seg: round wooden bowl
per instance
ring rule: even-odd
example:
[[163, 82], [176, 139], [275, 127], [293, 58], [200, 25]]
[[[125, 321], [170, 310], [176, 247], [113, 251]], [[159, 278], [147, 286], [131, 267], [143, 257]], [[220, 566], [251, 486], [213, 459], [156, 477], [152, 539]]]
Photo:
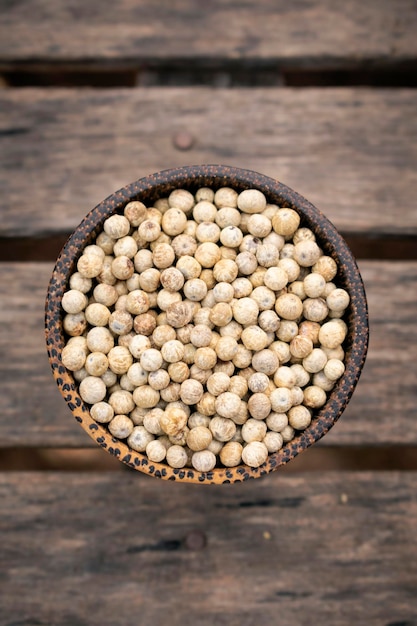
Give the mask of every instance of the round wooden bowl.
[[[368, 342], [368, 318], [366, 298], [363, 283], [355, 261], [346, 243], [329, 220], [307, 200], [280, 182], [252, 171], [219, 165], [200, 165], [167, 170], [143, 178], [127, 186], [108, 197], [89, 213], [69, 238], [59, 256], [50, 281], [46, 301], [46, 340], [50, 364], [60, 391], [72, 413], [85, 431], [103, 448], [130, 467], [154, 476], [170, 480], [197, 483], [234, 483], [263, 476], [289, 461], [324, 436], [338, 419], [349, 402], [362, 370], [366, 355]], [[243, 464], [234, 468], [217, 467], [212, 471], [203, 473], [190, 468], [174, 469], [163, 463], [150, 462], [145, 455], [133, 450], [124, 442], [113, 437], [105, 426], [94, 421], [79, 394], [73, 376], [61, 363], [61, 352], [64, 346], [61, 300], [77, 262], [85, 246], [91, 244], [102, 229], [103, 222], [112, 214], [123, 211], [126, 204], [133, 200], [139, 200], [150, 206], [157, 198], [166, 196], [175, 188], [184, 188], [194, 192], [203, 185], [216, 189], [223, 186], [230, 186], [239, 192], [249, 188], [258, 189], [264, 193], [269, 203], [296, 209], [301, 216], [301, 224], [308, 227], [315, 233], [318, 243], [326, 254], [334, 258], [338, 265], [337, 283], [350, 293], [350, 304], [345, 317], [348, 327], [348, 334], [344, 343], [345, 353], [345, 372], [328, 397], [325, 405], [315, 413], [310, 426], [277, 452], [270, 455], [262, 467], [252, 468]]]

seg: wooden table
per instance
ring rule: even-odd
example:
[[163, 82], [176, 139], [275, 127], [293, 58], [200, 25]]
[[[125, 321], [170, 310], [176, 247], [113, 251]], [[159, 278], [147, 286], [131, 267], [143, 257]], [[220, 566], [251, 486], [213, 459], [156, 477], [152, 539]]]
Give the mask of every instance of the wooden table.
[[[417, 342], [417, 95], [415, 89], [417, 8], [413, 0], [324, 2], [271, 0], [200, 3], [196, 0], [99, 2], [28, 0], [2, 3], [0, 23], [0, 185], [1, 218], [0, 343], [0, 624], [76, 626], [142, 624], [256, 626], [271, 624], [374, 624], [411, 626], [417, 624], [417, 389], [416, 382]], [[54, 384], [47, 361], [43, 337], [43, 304], [54, 260], [67, 235], [96, 203], [118, 188], [152, 171], [192, 163], [222, 163], [258, 170], [295, 188], [323, 210], [348, 240], [358, 258], [370, 302], [371, 338], [368, 361], [353, 399], [338, 425], [318, 444], [276, 474], [240, 485], [206, 487], [167, 483], [131, 472], [95, 446], [72, 418]]]

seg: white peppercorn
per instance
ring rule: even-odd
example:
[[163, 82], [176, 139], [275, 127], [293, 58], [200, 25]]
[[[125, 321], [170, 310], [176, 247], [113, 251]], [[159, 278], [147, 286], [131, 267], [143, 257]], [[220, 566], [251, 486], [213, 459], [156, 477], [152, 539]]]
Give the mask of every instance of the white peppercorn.
[[274, 291], [278, 291], [282, 289], [287, 285], [288, 281], [288, 276], [284, 269], [280, 267], [268, 267], [265, 273], [264, 278], [264, 282], [267, 287]]
[[194, 308], [189, 302], [182, 301], [178, 302], [174, 302], [167, 307], [166, 312], [166, 323], [174, 328], [179, 328], [188, 324], [192, 320], [194, 313]]
[[270, 376], [274, 374], [279, 366], [279, 360], [276, 354], [272, 351], [268, 349], [264, 349], [257, 352], [253, 355], [252, 362], [252, 366], [256, 372], [261, 372]]
[[291, 340], [290, 345], [290, 352], [294, 357], [302, 359], [308, 356], [312, 352], [313, 348], [313, 342], [309, 337], [298, 334]]
[[229, 303], [223, 302], [217, 302], [210, 311], [209, 316], [210, 321], [216, 326], [220, 327], [227, 325], [231, 321], [233, 316], [233, 312], [232, 308]]
[[107, 306], [96, 302], [88, 305], [85, 311], [85, 316], [88, 323], [94, 326], [106, 326], [109, 320], [110, 316], [110, 311]]
[[159, 418], [159, 422], [162, 429], [168, 436], [175, 436], [179, 434], [186, 426], [188, 417], [186, 412], [182, 408], [174, 407], [170, 407], [169, 404], [165, 411]]
[[240, 442], [234, 441], [229, 441], [221, 449], [219, 454], [221, 462], [225, 467], [234, 467], [240, 464], [242, 460], [242, 455], [243, 447]]
[[108, 427], [111, 434], [115, 437], [121, 439], [125, 439], [131, 435], [134, 428], [132, 420], [126, 415], [115, 415], [113, 419], [109, 422]]
[[219, 415], [215, 415], [210, 421], [209, 428], [214, 438], [219, 441], [223, 442], [230, 441], [234, 435], [236, 431], [236, 425], [233, 420]]
[[215, 409], [219, 416], [223, 417], [232, 418], [236, 416], [239, 412], [241, 401], [240, 397], [236, 394], [229, 392], [224, 392], [215, 398], [215, 402], [214, 403]]
[[84, 312], [82, 312], [75, 314], [68, 314], [64, 317], [63, 322], [63, 327], [66, 333], [71, 336], [74, 337], [82, 335], [86, 329], [87, 323]]
[[93, 418], [96, 422], [103, 423], [107, 423], [112, 420], [114, 415], [114, 411], [112, 407], [106, 402], [101, 401], [94, 404], [90, 409], [90, 413]]
[[245, 463], [251, 467], [258, 467], [264, 463], [265, 463], [268, 457], [268, 450], [266, 446], [263, 442], [259, 441], [252, 441], [245, 446], [242, 451], [242, 459]]
[[133, 393], [133, 399], [136, 405], [142, 408], [153, 408], [157, 405], [160, 398], [160, 392], [147, 385], [143, 385], [136, 388]]
[[190, 378], [182, 382], [181, 386], [180, 395], [182, 402], [188, 405], [194, 405], [198, 403], [202, 396], [204, 391], [203, 385], [195, 379]]
[[314, 386], [320, 387], [326, 391], [327, 392], [331, 391], [334, 387], [335, 381], [329, 380], [322, 369], [321, 371], [314, 374], [312, 378], [312, 382]]
[[329, 360], [330, 359], [337, 359], [343, 361], [345, 354], [345, 353], [341, 345], [339, 345], [334, 348], [333, 349], [322, 346], [323, 351], [325, 352]]
[[256, 213], [260, 213], [265, 210], [266, 206], [266, 199], [263, 193], [255, 189], [248, 189], [240, 193], [237, 198], [237, 205], [240, 210], [245, 213], [252, 214]]
[[338, 323], [338, 320], [333, 320], [324, 323], [320, 328], [319, 333], [319, 341], [323, 347], [332, 349], [336, 348], [343, 343], [347, 333], [346, 329]]
[[285, 413], [291, 408], [292, 404], [292, 400], [291, 396], [290, 389], [286, 387], [280, 387], [272, 391], [270, 395], [271, 407], [274, 412], [281, 413]]
[[306, 320], [299, 325], [299, 334], [300, 336], [309, 338], [313, 343], [313, 345], [317, 345], [319, 342], [318, 335], [320, 328], [320, 323]]
[[94, 288], [93, 295], [96, 302], [105, 306], [109, 307], [113, 305], [117, 302], [118, 296], [117, 290], [112, 286], [104, 283], [100, 283]]
[[326, 282], [332, 281], [337, 273], [337, 265], [335, 261], [331, 257], [322, 255], [318, 259], [312, 267], [312, 271], [321, 274], [325, 278]]
[[71, 371], [75, 371], [79, 370], [84, 367], [86, 361], [87, 351], [85, 345], [70, 344], [68, 343], [63, 349], [61, 353], [61, 359], [63, 364], [67, 369]]
[[187, 435], [186, 440], [188, 446], [191, 450], [197, 452], [206, 449], [212, 440], [212, 433], [208, 427], [201, 425], [190, 429]]
[[168, 373], [170, 380], [177, 383], [181, 383], [185, 381], [189, 377], [190, 373], [189, 367], [185, 362], [181, 361], [177, 361], [169, 364], [168, 369]]
[[241, 432], [243, 440], [248, 443], [255, 441], [262, 441], [266, 434], [267, 430], [267, 426], [264, 421], [251, 418], [249, 418], [242, 426]]
[[250, 375], [247, 381], [248, 387], [252, 393], [261, 393], [265, 391], [268, 387], [269, 379], [267, 375], [261, 372], [255, 372], [254, 374]]
[[332, 381], [338, 380], [343, 374], [345, 370], [345, 366], [342, 361], [334, 358], [330, 358], [326, 363], [324, 367], [324, 373], [327, 378]]
[[259, 326], [251, 325], [243, 329], [241, 339], [245, 347], [249, 350], [259, 351], [264, 349], [268, 344], [268, 338], [266, 333]]
[[140, 357], [140, 364], [143, 369], [149, 372], [153, 372], [159, 369], [162, 365], [163, 360], [163, 356], [159, 350], [153, 348], [149, 348], [143, 352]]
[[295, 233], [298, 228], [300, 222], [300, 218], [298, 214], [295, 210], [288, 208], [281, 208], [273, 215], [272, 220], [272, 226], [275, 232], [280, 235], [287, 237], [291, 236]]
[[132, 259], [136, 254], [138, 250], [138, 246], [134, 238], [130, 236], [126, 236], [118, 239], [114, 244], [113, 249], [113, 253], [116, 257], [119, 256], [126, 256]]
[[214, 202], [216, 206], [220, 209], [224, 207], [230, 207], [234, 208], [238, 206], [237, 201], [238, 203], [238, 193], [234, 189], [227, 187], [222, 187], [215, 192], [214, 198]]
[[349, 304], [350, 299], [349, 295], [346, 290], [340, 288], [336, 288], [330, 292], [327, 296], [326, 301], [327, 305], [331, 311], [336, 311], [345, 310]]
[[308, 407], [315, 409], [320, 407], [324, 405], [326, 401], [326, 393], [323, 388], [319, 387], [315, 385], [311, 385], [304, 389], [304, 404]]
[[323, 321], [327, 316], [329, 311], [326, 303], [324, 299], [320, 298], [309, 298], [303, 301], [303, 314], [306, 319], [310, 321], [317, 322]]
[[213, 396], [218, 396], [228, 390], [230, 383], [230, 377], [226, 374], [222, 372], [218, 372], [211, 374], [207, 381], [206, 386], [209, 393]]
[[92, 285], [92, 279], [81, 276], [80, 272], [76, 272], [70, 276], [69, 283], [70, 289], [82, 292], [84, 294], [88, 293], [91, 289]]
[[263, 420], [268, 416], [271, 411], [271, 403], [269, 398], [266, 394], [262, 393], [253, 393], [250, 397], [248, 401], [248, 410], [250, 414], [254, 419]]
[[125, 256], [118, 256], [112, 261], [111, 266], [111, 270], [114, 276], [118, 279], [122, 281], [126, 280], [132, 276], [134, 272], [134, 265], [132, 261], [129, 257]]
[[271, 412], [266, 419], [266, 423], [269, 430], [276, 432], [280, 432], [288, 425], [288, 421], [287, 414], [283, 413]]
[[215, 347], [215, 351], [217, 355], [220, 360], [227, 361], [232, 360], [236, 356], [238, 349], [238, 345], [237, 341], [233, 337], [227, 336], [221, 336], [218, 340]]
[[182, 360], [184, 353], [184, 345], [179, 341], [175, 339], [167, 342], [161, 347], [161, 353], [162, 357], [166, 362], [170, 363], [174, 363]]
[[220, 228], [216, 223], [212, 222], [203, 222], [198, 225], [196, 229], [195, 236], [198, 242], [202, 243], [206, 242], [210, 242], [217, 243], [220, 238]]
[[274, 453], [281, 449], [283, 445], [283, 440], [282, 435], [278, 432], [267, 432], [263, 440], [263, 442], [267, 449], [269, 454]]
[[78, 290], [74, 289], [70, 289], [70, 290], [64, 293], [61, 301], [63, 310], [70, 314], [74, 314], [81, 313], [86, 307], [88, 303], [88, 299], [85, 294]]
[[[174, 329], [170, 326], [166, 324], [162, 324], [164, 325], [156, 326], [152, 334], [152, 339], [154, 343], [157, 347], [161, 347], [165, 343], [176, 338], [176, 333]], [[146, 346], [150, 348], [150, 344]]]
[[218, 210], [216, 215], [215, 220], [218, 226], [223, 229], [228, 226], [234, 226], [238, 227], [241, 222], [241, 216], [240, 212], [236, 209], [231, 207], [226, 206]]
[[273, 379], [274, 383], [277, 387], [281, 387], [292, 388], [296, 383], [296, 378], [292, 368], [284, 365], [279, 367], [275, 373]]
[[132, 395], [129, 391], [123, 390], [119, 390], [110, 394], [108, 402], [113, 409], [115, 414], [120, 414], [127, 415], [134, 409], [135, 405]]
[[247, 381], [238, 375], [231, 377], [229, 386], [228, 391], [237, 395], [242, 398], [247, 394], [248, 390], [248, 386]]
[[[184, 353], [183, 360], [187, 365], [191, 365], [195, 363], [195, 358], [196, 348], [191, 343], [184, 345]], [[196, 363], [198, 367], [199, 367], [197, 363]], [[203, 369], [205, 368], [201, 368], [199, 369]]]
[[270, 244], [262, 244], [257, 246], [256, 253], [256, 257], [258, 262], [260, 266], [267, 268], [276, 266], [279, 260], [280, 254], [278, 250], [274, 245]]
[[101, 376], [107, 371], [108, 367], [108, 360], [105, 354], [101, 352], [92, 352], [86, 358], [84, 366], [87, 372], [91, 376]]
[[235, 261], [237, 256], [237, 251], [233, 248], [224, 246], [220, 246], [221, 258], [224, 259], [229, 259]]
[[288, 412], [288, 419], [290, 426], [296, 430], [304, 430], [310, 425], [311, 421], [311, 414], [308, 408], [302, 405], [298, 405], [292, 407]]
[[79, 392], [81, 397], [86, 403], [90, 404], [94, 404], [103, 401], [106, 395], [106, 387], [104, 383], [101, 378], [93, 376], [88, 376], [82, 380], [79, 386]]
[[204, 281], [198, 278], [194, 278], [186, 281], [183, 287], [184, 295], [189, 299], [197, 302], [203, 300], [207, 293], [207, 286]]
[[282, 295], [277, 298], [275, 305], [275, 309], [279, 317], [283, 319], [290, 320], [295, 320], [299, 318], [303, 312], [303, 302], [294, 294], [287, 293]]
[[165, 459], [167, 451], [166, 446], [159, 440], [154, 439], [147, 444], [145, 449], [148, 459], [153, 462], [161, 462]]
[[251, 294], [250, 299], [254, 300], [258, 305], [259, 311], [263, 311], [268, 310], [273, 308], [275, 303], [276, 298], [275, 294], [272, 290], [265, 286], [258, 286], [253, 290]]
[[216, 457], [214, 453], [209, 450], [203, 450], [198, 452], [194, 452], [192, 456], [192, 464], [194, 468], [198, 471], [203, 472], [208, 472], [215, 468], [216, 462]]
[[[233, 358], [232, 362], [226, 362], [226, 365], [223, 365], [223, 372], [224, 371], [232, 376], [235, 367], [239, 369], [248, 367], [250, 365], [252, 357], [252, 351], [240, 344], [238, 344], [238, 349], [236, 354]], [[215, 367], [215, 371], [220, 371], [219, 366], [219, 362]], [[231, 372], [224, 370], [227, 367]]]
[[259, 312], [259, 307], [257, 302], [251, 298], [243, 297], [236, 301], [232, 308], [233, 316], [238, 323], [246, 325], [250, 324], [253, 325], [256, 323]]
[[294, 438], [295, 432], [293, 428], [293, 427], [288, 424], [288, 425], [281, 430], [280, 433], [283, 439], [284, 443], [286, 443], [290, 441]]
[[160, 391], [160, 397], [163, 401], [171, 403], [180, 399], [180, 383], [171, 383], [165, 388]]
[[213, 270], [213, 275], [217, 282], [225, 282], [230, 283], [234, 281], [238, 274], [238, 268], [237, 264], [233, 261], [229, 259], [221, 259], [214, 265]]
[[302, 364], [305, 370], [310, 373], [315, 373], [323, 369], [327, 361], [327, 356], [323, 350], [319, 348], [314, 348], [307, 357], [303, 358]]
[[152, 334], [156, 327], [156, 321], [155, 317], [149, 313], [138, 315], [134, 318], [133, 325], [135, 333], [142, 335], [148, 336], [152, 335]]
[[276, 341], [269, 345], [270, 350], [274, 351], [277, 355], [280, 363], [283, 364], [289, 361], [291, 357], [290, 349], [288, 344], [282, 341]]
[[305, 277], [303, 281], [304, 290], [306, 295], [310, 298], [316, 298], [321, 297], [323, 293], [326, 286], [326, 282], [324, 278], [320, 273], [312, 272]]
[[303, 387], [307, 385], [310, 379], [310, 373], [305, 370], [301, 364], [293, 364], [290, 368], [294, 375], [295, 385], [301, 387]]

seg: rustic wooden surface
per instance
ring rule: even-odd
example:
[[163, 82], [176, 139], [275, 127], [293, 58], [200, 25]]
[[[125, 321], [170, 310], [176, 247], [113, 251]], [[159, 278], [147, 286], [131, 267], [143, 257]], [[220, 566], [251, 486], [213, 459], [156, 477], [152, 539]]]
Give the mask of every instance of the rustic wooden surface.
[[[417, 429], [409, 426], [417, 421], [417, 387], [415, 383], [415, 364], [417, 360], [417, 335], [415, 321], [417, 317], [417, 262], [394, 262], [362, 261], [360, 267], [365, 283], [370, 307], [371, 333], [369, 355], [358, 388], [340, 421], [322, 441], [324, 445], [368, 445], [417, 444]], [[0, 327], [8, 331], [0, 334], [0, 416], [0, 447], [17, 446], [96, 446], [73, 419], [54, 383], [47, 359], [43, 335], [43, 304], [53, 265], [46, 263], [1, 263], [0, 268]]]
[[236, 486], [201, 487], [166, 483], [127, 472], [123, 474], [31, 473], [0, 475], [0, 529], [5, 540], [0, 545], [3, 614], [0, 618], [2, 626], [42, 624], [73, 626], [142, 624], [256, 626], [278, 623], [301, 626], [316, 623], [346, 625], [354, 623], [371, 625], [416, 624], [417, 560], [415, 538], [417, 519], [417, 476], [413, 473], [349, 473], [288, 476], [283, 480], [278, 474]]
[[279, 61], [291, 66], [334, 66], [342, 63], [356, 66], [362, 63], [415, 58], [417, 50], [415, 31], [417, 19], [413, 0], [373, 0], [364, 3], [360, 0], [332, 1], [296, 0], [290, 3], [283, 0], [262, 0], [255, 3], [238, 0], [203, 3], [198, 0], [178, 0], [168, 3], [154, 0], [108, 2], [73, 0], [66, 2], [50, 2], [44, 0], [3, 3], [0, 36], [0, 58], [3, 64], [19, 62], [72, 61], [114, 61], [133, 64], [143, 61], [187, 59], [193, 61], [255, 59], [271, 63]]
[[[0, 91], [0, 236], [32, 236], [72, 231], [90, 209], [112, 192], [144, 175], [166, 168], [195, 163], [220, 163], [248, 168], [274, 177], [295, 189], [324, 211], [340, 230], [348, 233], [406, 235], [417, 234], [415, 197], [417, 192], [417, 95], [415, 90], [322, 89], [215, 89], [194, 87], [111, 90], [61, 90], [21, 89]], [[180, 130], [188, 131], [195, 140], [194, 146], [187, 152], [176, 150], [172, 138]]]
[[[325, 0], [201, 2], [197, 0], [97, 2], [32, 0], [4, 1], [0, 8], [0, 153], [0, 467], [30, 467], [30, 472], [0, 471], [0, 626], [110, 626], [136, 623], [209, 626], [324, 625], [417, 626], [416, 586], [417, 472], [381, 471], [381, 467], [415, 469], [416, 422], [417, 214], [417, 98], [415, 89], [320, 88], [320, 84], [342, 84], [346, 76], [355, 85], [415, 85], [417, 8], [414, 0]], [[43, 338], [43, 302], [57, 247], [92, 207], [110, 193], [141, 176], [165, 168], [206, 161], [256, 169], [294, 187], [324, 211], [349, 238], [360, 261], [370, 304], [371, 334], [368, 362], [353, 398], [341, 420], [322, 441], [279, 472], [259, 480], [233, 486], [203, 487], [162, 482], [131, 471], [99, 449], [73, 420], [51, 378]], [[7, 84], [53, 85], [143, 85], [137, 89], [11, 89]], [[174, 145], [177, 132], [189, 133], [191, 147], [183, 152]], [[333, 467], [380, 468], [372, 472], [310, 471]], [[119, 471], [53, 472], [71, 467], [115, 469]], [[292, 76], [314, 88], [283, 87]], [[219, 88], [196, 86], [206, 82]]]

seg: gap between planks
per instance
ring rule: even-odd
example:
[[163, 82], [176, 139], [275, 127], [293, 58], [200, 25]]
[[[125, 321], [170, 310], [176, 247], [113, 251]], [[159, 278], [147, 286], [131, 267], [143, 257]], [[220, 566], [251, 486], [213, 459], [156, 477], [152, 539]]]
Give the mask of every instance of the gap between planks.
[[[362, 234], [342, 233], [354, 256], [358, 260], [417, 260], [417, 236], [369, 236]], [[70, 234], [69, 232], [64, 234], [40, 237], [0, 237], [0, 262], [38, 262], [55, 261]]]
[[3, 87], [40, 87], [47, 88], [70, 87], [114, 88], [127, 87], [174, 86], [250, 87], [343, 87], [362, 86], [383, 88], [417, 88], [417, 60], [404, 63], [391, 62], [389, 57], [378, 65], [370, 67], [352, 67], [351, 63], [346, 67], [314, 69], [310, 68], [289, 68], [285, 65], [258, 61], [252, 63], [243, 60], [232, 63], [227, 60], [214, 63], [204, 63], [191, 60], [173, 64], [164, 62], [158, 63], [138, 62], [134, 67], [101, 63], [91, 64], [46, 63], [42, 65], [34, 63], [17, 63], [2, 71], [0, 61], [0, 75]]
[[[384, 446], [376, 448], [367, 445], [361, 446], [343, 447], [314, 445], [303, 453], [299, 455], [286, 465], [279, 468], [276, 472], [286, 474], [299, 474], [304, 472], [333, 471], [417, 471], [417, 446]], [[3, 448], [0, 458], [0, 472], [25, 471], [58, 471], [62, 472], [75, 471], [89, 472], [102, 471], [134, 471], [113, 456], [100, 449], [28, 448]], [[136, 471], [139, 477], [144, 475]]]

